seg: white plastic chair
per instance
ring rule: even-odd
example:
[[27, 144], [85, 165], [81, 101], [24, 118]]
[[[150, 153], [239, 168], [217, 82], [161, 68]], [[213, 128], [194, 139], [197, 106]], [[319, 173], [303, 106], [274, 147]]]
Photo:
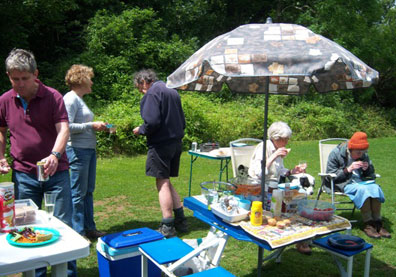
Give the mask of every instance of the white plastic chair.
[[252, 138], [243, 138], [230, 142], [231, 162], [232, 160], [233, 177], [241, 176], [248, 176], [248, 169], [250, 165], [250, 161], [256, 147], [263, 140]]
[[348, 140], [344, 138], [330, 138], [324, 139], [319, 141], [320, 168], [321, 172], [318, 174], [322, 180], [321, 185], [318, 191], [317, 199], [318, 201], [322, 192], [328, 192], [324, 188], [324, 178], [328, 177], [330, 179], [331, 189], [331, 193], [330, 191], [332, 203], [333, 205], [344, 204], [352, 204], [353, 208], [337, 208], [337, 210], [351, 210], [353, 215], [355, 210], [355, 206], [353, 202], [348, 198], [348, 201], [335, 201], [335, 196], [339, 196], [348, 197], [346, 194], [342, 192], [335, 191], [334, 186], [334, 178], [337, 176], [333, 173], [326, 173], [327, 164], [328, 160], [328, 157], [332, 150], [336, 147], [341, 143], [346, 143]]

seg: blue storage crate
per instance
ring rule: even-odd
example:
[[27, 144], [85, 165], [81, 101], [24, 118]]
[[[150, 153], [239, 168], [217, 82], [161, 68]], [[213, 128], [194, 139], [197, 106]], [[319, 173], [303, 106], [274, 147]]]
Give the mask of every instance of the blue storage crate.
[[[100, 277], [108, 277], [141, 276], [141, 255], [138, 249], [139, 245], [157, 240], [163, 239], [163, 234], [145, 227], [136, 229], [125, 231], [104, 236], [98, 239], [97, 247], [97, 253]], [[148, 269], [149, 277], [161, 277], [161, 270], [149, 260]]]

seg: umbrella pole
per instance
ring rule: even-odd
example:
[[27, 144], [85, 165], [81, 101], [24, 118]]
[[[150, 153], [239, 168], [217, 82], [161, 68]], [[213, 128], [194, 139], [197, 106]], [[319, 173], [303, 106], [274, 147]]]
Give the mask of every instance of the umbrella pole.
[[265, 95], [264, 116], [264, 124], [263, 145], [263, 154], [261, 164], [262, 173], [261, 176], [261, 199], [263, 204], [263, 208], [265, 208], [265, 199], [266, 195], [265, 188], [265, 182], [266, 162], [266, 152], [267, 136], [267, 132], [268, 112], [269, 92], [269, 76], [267, 76], [267, 87]]
[[[261, 164], [262, 173], [261, 176], [261, 198], [263, 205], [263, 209], [265, 209], [265, 202], [266, 194], [265, 189], [266, 157], [267, 132], [268, 111], [269, 93], [269, 76], [267, 76], [267, 86], [265, 95], [264, 116], [264, 124], [263, 145], [263, 154]], [[261, 277], [262, 266], [263, 260], [263, 254], [264, 250], [259, 245], [258, 254], [258, 258], [257, 277]]]

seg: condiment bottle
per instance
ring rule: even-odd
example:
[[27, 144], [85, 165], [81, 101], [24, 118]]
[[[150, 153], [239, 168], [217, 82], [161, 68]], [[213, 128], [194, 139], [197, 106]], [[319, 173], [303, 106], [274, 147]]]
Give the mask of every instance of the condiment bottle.
[[290, 189], [290, 183], [285, 183], [285, 186], [283, 198], [282, 212], [286, 212], [288, 211], [288, 207], [291, 202], [292, 202], [292, 198], [293, 194], [291, 190]]
[[268, 189], [266, 195], [267, 196], [265, 206], [265, 210], [270, 211], [271, 207], [272, 195], [273, 190], [277, 189], [278, 188], [278, 184], [275, 182], [271, 182], [271, 181], [265, 186], [268, 186]]
[[281, 216], [282, 204], [282, 191], [278, 189], [272, 191], [271, 211], [272, 212], [274, 217], [276, 216], [279, 217]]
[[253, 201], [251, 208], [250, 221], [253, 226], [258, 226], [262, 225], [262, 214], [263, 210], [262, 203], [261, 201]]

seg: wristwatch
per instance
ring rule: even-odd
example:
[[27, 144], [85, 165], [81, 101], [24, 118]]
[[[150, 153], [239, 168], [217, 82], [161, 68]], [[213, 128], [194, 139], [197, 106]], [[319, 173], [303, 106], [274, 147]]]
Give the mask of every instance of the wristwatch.
[[51, 154], [53, 155], [59, 160], [61, 157], [62, 156], [61, 153], [54, 151], [52, 151]]

